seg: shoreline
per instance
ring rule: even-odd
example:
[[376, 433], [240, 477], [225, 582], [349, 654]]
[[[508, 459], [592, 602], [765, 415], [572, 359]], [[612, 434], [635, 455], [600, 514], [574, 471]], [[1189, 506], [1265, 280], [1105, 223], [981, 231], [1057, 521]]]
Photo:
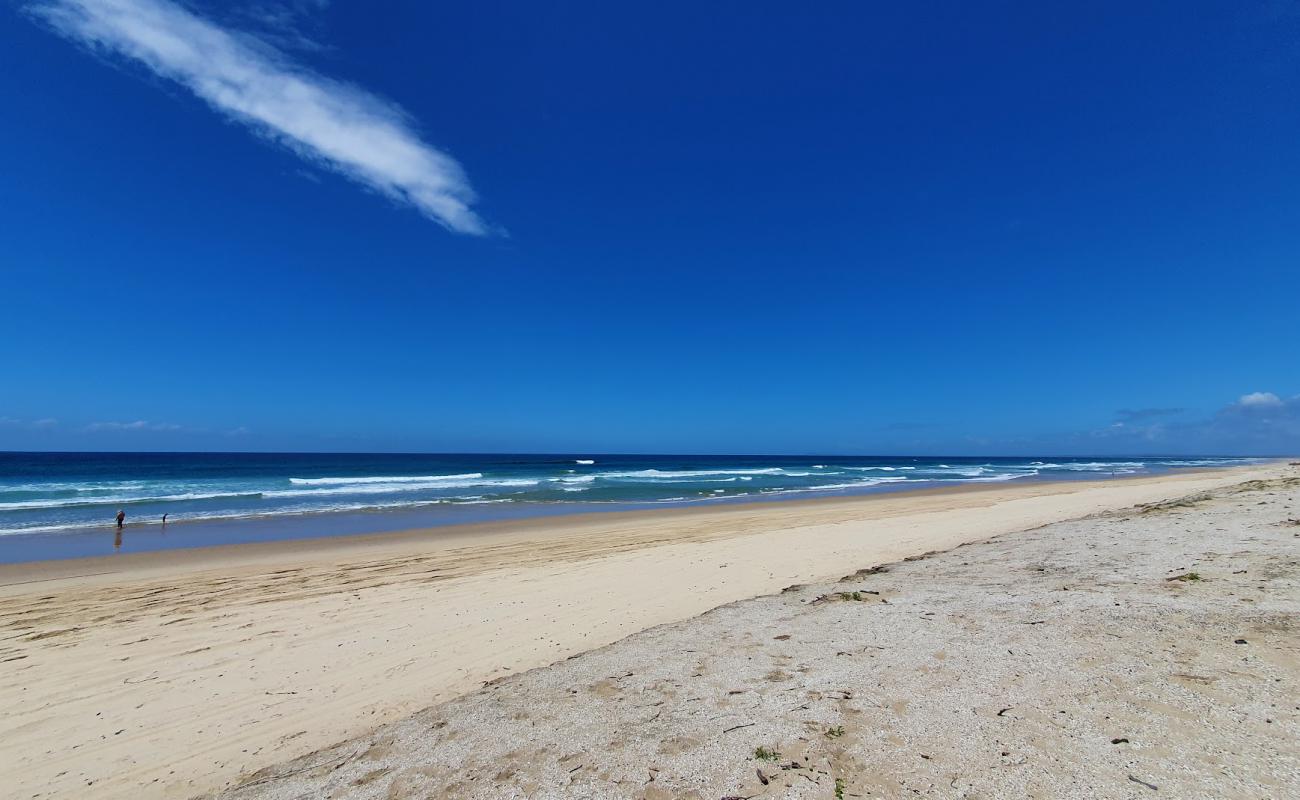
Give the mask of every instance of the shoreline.
[[[704, 523], [765, 508], [805, 508], [814, 514], [832, 509], [851, 519], [861, 504], [968, 494], [1021, 492], [1026, 496], [1050, 495], [1103, 486], [1227, 474], [1236, 471], [1283, 466], [1288, 460], [1280, 458], [1246, 466], [1185, 468], [1176, 472], [1114, 476], [1105, 478], [1031, 479], [1014, 482], [966, 483], [948, 486], [900, 487], [877, 491], [807, 497], [780, 497], [665, 505], [654, 508], [617, 508], [561, 512], [511, 518], [339, 534], [245, 541], [56, 558], [0, 562], [0, 589], [22, 583], [21, 576], [34, 573], [36, 580], [54, 580], [91, 570], [104, 575], [150, 569], [201, 568], [201, 562], [222, 566], [311, 554], [348, 553], [370, 548], [383, 549], [394, 546], [448, 543], [471, 543], [485, 538], [543, 535], [554, 530], [572, 530], [588, 526], [601, 529], [620, 519], [633, 526], [658, 519], [695, 518]], [[214, 524], [208, 521], [172, 523], [185, 526]], [[108, 525], [99, 535], [109, 539], [114, 532]], [[136, 523], [156, 528], [156, 523]]]
[[[993, 486], [1050, 482], [1101, 481], [1193, 473], [1199, 470], [1264, 464], [1268, 459], [1226, 459], [1177, 462], [1164, 457], [1148, 457], [1150, 463], [1114, 462], [1119, 474], [1092, 469], [1103, 465], [1066, 459], [1066, 463], [994, 464], [907, 464], [866, 468], [850, 467], [846, 470], [889, 470], [858, 484], [773, 488], [704, 497], [585, 499], [587, 488], [607, 473], [573, 476], [527, 474], [524, 482], [535, 483], [582, 481], [582, 490], [563, 488], [564, 499], [488, 499], [460, 503], [443, 500], [416, 501], [392, 507], [382, 502], [372, 507], [350, 506], [332, 510], [254, 511], [230, 515], [189, 516], [185, 509], [173, 508], [167, 524], [160, 523], [161, 506], [152, 509], [128, 507], [126, 528], [117, 529], [110, 519], [98, 518], [75, 524], [5, 529], [0, 536], [0, 564], [31, 562], [274, 541], [341, 537], [497, 523], [507, 524], [530, 519], [590, 514], [656, 511], [671, 508], [704, 508], [817, 499], [842, 499], [966, 486]], [[738, 459], [739, 469], [732, 465], [685, 464], [692, 467], [718, 466], [719, 473], [746, 472], [740, 480], [806, 480], [818, 470], [830, 469], [832, 475], [846, 474], [842, 464], [796, 465], [806, 470], [784, 477], [755, 474], [795, 469], [789, 464], [758, 470]], [[219, 487], [215, 485], [183, 489], [160, 485], [151, 490], [176, 499], [274, 495], [282, 491], [265, 486]], [[916, 477], [912, 470], [966, 470], [1003, 472], [992, 477]], [[362, 491], [368, 494], [377, 477], [360, 477], [354, 486], [324, 489], [324, 495]], [[379, 493], [398, 491], [415, 479], [390, 478]], [[736, 478], [710, 482], [707, 470], [687, 470], [701, 480], [696, 489]], [[608, 472], [616, 477], [656, 472], [657, 467], [637, 472]], [[469, 469], [469, 465], [429, 464], [428, 468]], [[517, 465], [484, 465], [479, 468], [518, 469]], [[342, 477], [292, 481], [347, 481]], [[483, 482], [511, 482], [498, 476]], [[312, 494], [300, 489], [287, 494]], [[546, 465], [533, 465], [538, 469], [554, 469]], [[138, 486], [133, 491], [150, 493]]]
[[250, 772], [320, 749], [512, 674], [561, 661], [656, 626], [688, 619], [720, 606], [869, 566], [1068, 519], [1175, 498], [1295, 470], [1275, 464], [1133, 479], [967, 487], [887, 495], [588, 515], [452, 536], [421, 531], [322, 540], [309, 547], [299, 541], [0, 567], [0, 660], [9, 668], [0, 678], [0, 700], [9, 710], [0, 727], [0, 762], [9, 766], [12, 791], [73, 796], [90, 786], [103, 797], [187, 797], [231, 785]]

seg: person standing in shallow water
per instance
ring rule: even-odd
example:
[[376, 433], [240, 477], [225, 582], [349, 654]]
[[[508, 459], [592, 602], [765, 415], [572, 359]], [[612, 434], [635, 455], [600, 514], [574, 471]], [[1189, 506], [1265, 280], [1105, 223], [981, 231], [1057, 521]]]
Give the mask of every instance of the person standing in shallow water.
[[125, 514], [124, 510], [119, 510], [116, 515], [116, 525], [118, 529], [122, 528], [124, 524]]

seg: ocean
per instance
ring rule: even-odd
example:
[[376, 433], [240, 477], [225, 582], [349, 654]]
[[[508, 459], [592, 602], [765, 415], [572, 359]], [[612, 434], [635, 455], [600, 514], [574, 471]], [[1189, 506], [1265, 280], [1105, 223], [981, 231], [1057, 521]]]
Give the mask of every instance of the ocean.
[[[599, 455], [84, 453], [0, 453], [0, 562], [83, 556], [116, 551], [136, 551], [383, 531], [576, 512], [839, 495], [979, 483], [1116, 477], [1255, 463], [1259, 458], [1058, 458]], [[127, 514], [123, 537], [117, 537], [114, 516], [120, 510]]]

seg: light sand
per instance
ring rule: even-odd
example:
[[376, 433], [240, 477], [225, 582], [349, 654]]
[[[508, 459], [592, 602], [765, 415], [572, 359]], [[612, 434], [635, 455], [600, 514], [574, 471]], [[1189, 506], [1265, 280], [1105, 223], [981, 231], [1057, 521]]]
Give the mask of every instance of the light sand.
[[609, 644], [639, 630], [692, 617], [720, 605], [916, 554], [1094, 513], [1174, 498], [1288, 470], [1273, 466], [1104, 482], [1012, 485], [980, 491], [927, 492], [861, 498], [593, 516], [469, 529], [142, 555], [0, 568], [0, 792], [13, 797], [184, 797], [238, 783], [255, 770], [319, 749], [479, 687], [485, 682]]
[[1231, 799], [1300, 798], [1300, 553], [1300, 469], [1292, 477], [1217, 490], [1213, 496], [1054, 524], [729, 605], [685, 621], [652, 629], [567, 661], [517, 675], [339, 745], [251, 776], [222, 800], [437, 798], [464, 800], [704, 800], [755, 798], [874, 798]]

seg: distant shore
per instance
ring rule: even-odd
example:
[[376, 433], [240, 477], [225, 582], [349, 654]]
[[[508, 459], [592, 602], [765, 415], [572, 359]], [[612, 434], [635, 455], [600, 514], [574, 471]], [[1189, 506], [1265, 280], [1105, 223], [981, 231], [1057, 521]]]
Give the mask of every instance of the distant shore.
[[0, 701], [8, 709], [0, 728], [0, 776], [17, 795], [75, 796], [92, 790], [97, 797], [183, 797], [233, 784], [253, 771], [318, 749], [497, 679], [602, 646], [649, 627], [679, 621], [727, 603], [966, 542], [1143, 503], [1155, 503], [1294, 470], [1283, 463], [1117, 480], [1025, 483], [838, 498], [590, 515], [306, 541], [291, 541], [1, 566]]

